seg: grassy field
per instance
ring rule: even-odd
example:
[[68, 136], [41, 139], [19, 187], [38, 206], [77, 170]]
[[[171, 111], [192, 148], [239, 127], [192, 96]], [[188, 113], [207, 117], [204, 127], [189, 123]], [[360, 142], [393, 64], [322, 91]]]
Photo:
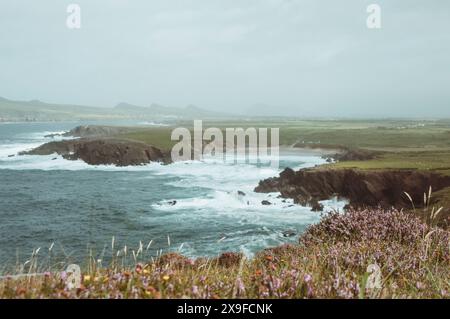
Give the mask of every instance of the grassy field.
[[[280, 128], [280, 145], [292, 145], [298, 143], [307, 145], [343, 146], [353, 148], [360, 148], [395, 152], [404, 151], [429, 151], [450, 150], [450, 121], [418, 121], [380, 120], [376, 121], [336, 120], [310, 120], [306, 121], [294, 120], [259, 120], [243, 121], [207, 121], [203, 122], [203, 128], [216, 127], [223, 129], [228, 128], [248, 127], [263, 128]], [[170, 141], [170, 137], [173, 127], [145, 128], [138, 132], [131, 133], [123, 136], [149, 143], [158, 147], [169, 148], [177, 142]], [[177, 126], [192, 129], [193, 122], [181, 122]]]
[[402, 170], [400, 169], [415, 170], [432, 171], [450, 176], [450, 151], [445, 150], [433, 151], [418, 151], [414, 152], [410, 151], [394, 152], [388, 152], [381, 154], [374, 159], [365, 161], [351, 161], [335, 163], [327, 166], [337, 168], [354, 168], [366, 170], [382, 170], [391, 169]]
[[[233, 128], [263, 127], [280, 129], [280, 145], [310, 148], [327, 148], [336, 149], [341, 147], [353, 149], [360, 148], [380, 152], [376, 159], [365, 161], [340, 162], [331, 166], [337, 168], [380, 169], [406, 169], [429, 170], [444, 174], [450, 174], [450, 121], [417, 121], [383, 120], [373, 121], [313, 120], [305, 121], [271, 120], [261, 121], [252, 121], [205, 122], [202, 127]], [[170, 137], [173, 127], [160, 127], [144, 129], [119, 136], [145, 142], [154, 146], [169, 150], [178, 141], [171, 141]], [[192, 131], [192, 122], [179, 123], [179, 127], [186, 127]]]

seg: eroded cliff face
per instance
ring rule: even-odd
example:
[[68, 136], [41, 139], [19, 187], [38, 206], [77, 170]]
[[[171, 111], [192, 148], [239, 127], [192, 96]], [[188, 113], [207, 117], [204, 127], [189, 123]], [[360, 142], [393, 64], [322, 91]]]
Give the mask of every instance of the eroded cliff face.
[[104, 165], [127, 166], [147, 164], [151, 162], [161, 162], [167, 164], [171, 162], [170, 158], [170, 154], [150, 145], [143, 143], [124, 139], [104, 138], [88, 139], [90, 138], [83, 138], [81, 139], [60, 141], [47, 143], [27, 152], [23, 152], [19, 155], [45, 155], [58, 154], [69, 160], [82, 160], [88, 164], [93, 165]]
[[412, 204], [405, 194], [406, 191], [412, 198], [416, 207], [422, 207], [424, 202], [424, 193], [427, 193], [431, 185], [433, 191], [438, 191], [450, 186], [450, 177], [430, 172], [396, 170], [374, 171], [363, 171], [351, 169], [329, 169], [325, 168], [315, 169], [305, 169], [296, 172], [288, 168], [283, 171], [279, 177], [271, 178], [261, 181], [254, 191], [259, 192], [280, 192], [283, 197], [294, 199], [295, 203], [306, 204], [319, 200], [324, 200], [336, 196], [345, 198], [349, 200], [349, 205], [355, 208], [373, 207], [398, 208], [411, 208]]

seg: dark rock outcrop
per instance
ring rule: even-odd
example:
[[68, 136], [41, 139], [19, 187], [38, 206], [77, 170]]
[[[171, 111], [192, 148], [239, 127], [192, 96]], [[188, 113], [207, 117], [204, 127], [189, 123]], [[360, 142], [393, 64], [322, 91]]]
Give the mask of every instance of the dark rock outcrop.
[[329, 199], [335, 196], [343, 197], [349, 200], [349, 205], [356, 208], [373, 207], [382, 207], [411, 208], [412, 204], [405, 194], [406, 191], [412, 198], [416, 207], [423, 205], [424, 192], [428, 192], [430, 185], [435, 192], [450, 186], [450, 176], [444, 176], [433, 172], [392, 170], [380, 171], [363, 171], [351, 169], [306, 169], [295, 172], [291, 169], [286, 169], [278, 177], [262, 180], [254, 191], [263, 193], [274, 192], [280, 192], [283, 197], [294, 199], [295, 203], [314, 206], [318, 201]]
[[313, 212], [322, 212], [324, 210], [324, 206], [316, 199], [312, 199], [309, 203]]
[[287, 230], [282, 232], [284, 238], [285, 237], [292, 237], [296, 235], [296, 232], [293, 230]]
[[140, 142], [123, 139], [102, 138], [98, 139], [83, 138], [81, 139], [60, 141], [47, 143], [30, 151], [20, 153], [19, 155], [49, 155], [55, 153], [62, 156], [66, 159], [71, 160], [82, 160], [91, 165], [106, 165], [127, 166], [147, 164], [151, 162], [161, 162], [166, 164], [171, 162], [170, 158], [170, 154], [150, 145]]

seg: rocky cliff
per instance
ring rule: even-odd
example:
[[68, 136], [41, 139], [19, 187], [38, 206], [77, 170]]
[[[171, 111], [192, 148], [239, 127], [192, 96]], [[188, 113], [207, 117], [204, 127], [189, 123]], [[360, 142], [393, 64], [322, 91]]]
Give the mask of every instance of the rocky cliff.
[[58, 154], [69, 160], [82, 160], [91, 165], [107, 165], [126, 166], [147, 164], [151, 162], [161, 162], [166, 164], [171, 162], [170, 158], [170, 154], [150, 145], [140, 142], [125, 139], [103, 138], [80, 138], [82, 139], [60, 141], [47, 143], [30, 151], [20, 153], [19, 155], [43, 155]]
[[424, 200], [424, 193], [429, 191], [430, 185], [435, 192], [450, 186], [450, 177], [431, 172], [391, 170], [381, 171], [364, 171], [349, 169], [329, 169], [325, 168], [300, 170], [296, 172], [288, 168], [281, 173], [279, 177], [271, 178], [261, 181], [254, 191], [259, 192], [280, 192], [283, 197], [294, 199], [295, 203], [308, 204], [336, 196], [345, 198], [349, 200], [349, 205], [356, 208], [371, 207], [382, 207], [411, 208], [412, 205], [405, 192], [411, 196], [417, 208], [423, 206]]

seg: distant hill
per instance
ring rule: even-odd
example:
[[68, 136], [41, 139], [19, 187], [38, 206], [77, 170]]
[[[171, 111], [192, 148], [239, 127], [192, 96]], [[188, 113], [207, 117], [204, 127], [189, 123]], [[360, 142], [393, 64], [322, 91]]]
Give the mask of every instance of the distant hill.
[[169, 107], [154, 103], [147, 107], [142, 106], [138, 106], [126, 103], [121, 103], [116, 105], [114, 109], [117, 113], [127, 115], [133, 114], [133, 115], [141, 117], [153, 117], [180, 118], [188, 119], [193, 118], [209, 118], [224, 117], [231, 116], [222, 113], [209, 111], [205, 110], [193, 105], [189, 105], [185, 108], [181, 108]]
[[229, 115], [208, 111], [192, 105], [182, 108], [169, 107], [156, 104], [153, 104], [147, 107], [134, 105], [126, 103], [120, 103], [112, 108], [63, 104], [56, 104], [46, 103], [38, 100], [24, 101], [15, 101], [0, 97], [0, 121], [54, 121], [77, 120], [111, 120], [130, 119], [145, 120], [178, 119], [197, 119], [231, 117]]

